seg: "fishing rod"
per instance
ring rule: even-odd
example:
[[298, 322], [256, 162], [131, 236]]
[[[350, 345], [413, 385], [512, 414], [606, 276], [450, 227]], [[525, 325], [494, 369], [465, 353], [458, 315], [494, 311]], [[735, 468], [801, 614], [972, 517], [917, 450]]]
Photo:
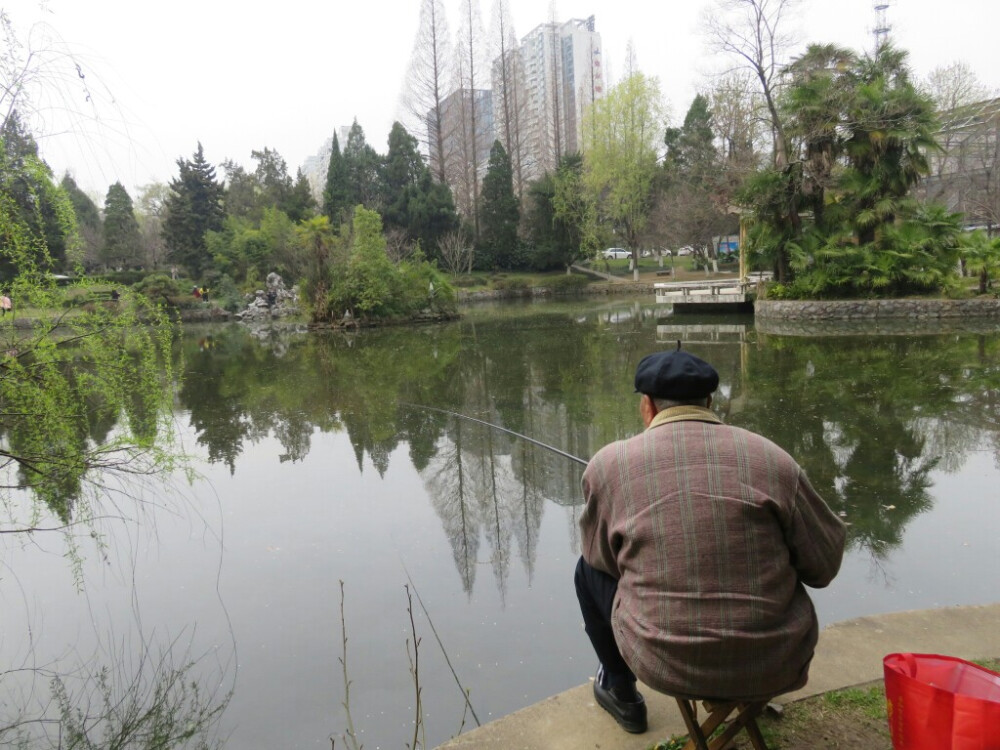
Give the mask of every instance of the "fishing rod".
[[440, 408], [404, 402], [400, 402], [401, 406], [435, 412], [470, 421], [500, 431], [507, 433], [583, 465], [587, 465], [589, 461], [573, 455], [533, 438], [496, 424], [460, 413]]

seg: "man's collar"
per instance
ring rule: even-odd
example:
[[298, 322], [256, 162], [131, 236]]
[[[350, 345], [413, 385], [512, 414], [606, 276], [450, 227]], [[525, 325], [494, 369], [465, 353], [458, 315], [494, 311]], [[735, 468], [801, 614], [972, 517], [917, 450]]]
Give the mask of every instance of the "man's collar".
[[657, 413], [647, 429], [651, 429], [664, 424], [682, 421], [698, 421], [718, 424], [722, 424], [722, 420], [711, 410], [704, 407], [684, 405], [667, 408]]

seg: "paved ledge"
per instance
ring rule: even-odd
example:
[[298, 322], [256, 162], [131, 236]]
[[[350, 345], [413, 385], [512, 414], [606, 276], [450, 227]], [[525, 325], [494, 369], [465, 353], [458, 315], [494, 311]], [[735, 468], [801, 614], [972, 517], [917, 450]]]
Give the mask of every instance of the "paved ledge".
[[[896, 652], [939, 653], [968, 659], [1000, 656], [1000, 604], [907, 612], [873, 616], [833, 624], [822, 631], [810, 672], [810, 681], [804, 689], [778, 698], [779, 702], [786, 703], [829, 691], [879, 679], [883, 676], [882, 659], [886, 654]], [[588, 682], [485, 725], [441, 745], [441, 749], [472, 748], [508, 750], [644, 750], [658, 740], [687, 732], [672, 699], [646, 688], [642, 691], [648, 701], [649, 731], [641, 735], [627, 735], [593, 699], [592, 685]]]
[[894, 319], [931, 320], [943, 318], [984, 317], [1000, 317], [1000, 299], [981, 297], [962, 300], [932, 299], [892, 299], [858, 300], [802, 301], [758, 300], [755, 304], [755, 317], [759, 319], [773, 318], [786, 320], [871, 320]]

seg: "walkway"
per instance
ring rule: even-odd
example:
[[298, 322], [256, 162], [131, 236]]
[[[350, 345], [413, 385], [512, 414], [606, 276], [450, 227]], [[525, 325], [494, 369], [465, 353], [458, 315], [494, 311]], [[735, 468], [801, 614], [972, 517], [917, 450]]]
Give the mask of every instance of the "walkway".
[[[959, 607], [870, 616], [831, 625], [822, 631], [811, 669], [808, 685], [802, 690], [780, 697], [778, 702], [785, 703], [833, 690], [881, 679], [883, 675], [882, 659], [886, 654], [896, 652], [937, 653], [968, 659], [1000, 656], [1000, 604], [984, 606]], [[471, 731], [441, 746], [442, 750], [465, 748], [508, 750], [643, 750], [659, 740], [687, 733], [674, 701], [647, 688], [642, 691], [648, 701], [649, 731], [641, 735], [627, 735], [593, 699], [592, 685], [588, 682]]]

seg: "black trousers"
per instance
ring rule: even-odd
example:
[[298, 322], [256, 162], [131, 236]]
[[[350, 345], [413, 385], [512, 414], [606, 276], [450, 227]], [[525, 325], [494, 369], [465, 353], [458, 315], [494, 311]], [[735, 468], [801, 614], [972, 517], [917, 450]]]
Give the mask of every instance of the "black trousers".
[[577, 595], [584, 621], [586, 632], [599, 659], [604, 668], [606, 688], [629, 681], [634, 682], [636, 678], [622, 657], [611, 626], [611, 617], [614, 599], [618, 584], [617, 579], [591, 566], [581, 557], [577, 565], [574, 578]]

